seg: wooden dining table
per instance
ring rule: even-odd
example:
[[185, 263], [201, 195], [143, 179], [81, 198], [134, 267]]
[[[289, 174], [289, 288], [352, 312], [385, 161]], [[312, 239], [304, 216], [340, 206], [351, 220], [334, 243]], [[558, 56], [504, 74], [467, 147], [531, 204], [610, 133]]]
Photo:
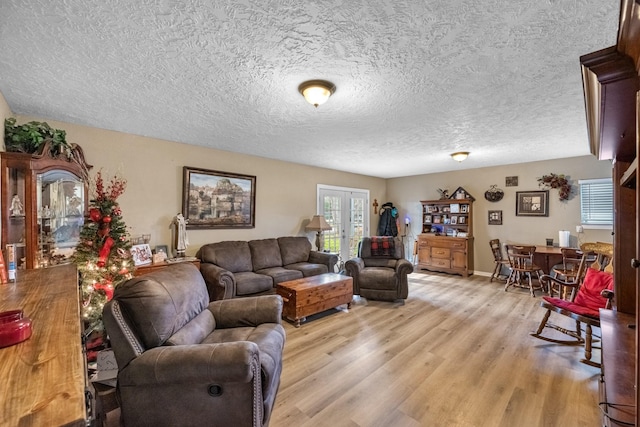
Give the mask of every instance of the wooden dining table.
[[545, 274], [549, 274], [554, 265], [562, 263], [563, 259], [561, 250], [562, 248], [554, 246], [550, 246], [536, 245], [536, 250], [534, 254], [534, 263], [538, 266], [543, 270]]

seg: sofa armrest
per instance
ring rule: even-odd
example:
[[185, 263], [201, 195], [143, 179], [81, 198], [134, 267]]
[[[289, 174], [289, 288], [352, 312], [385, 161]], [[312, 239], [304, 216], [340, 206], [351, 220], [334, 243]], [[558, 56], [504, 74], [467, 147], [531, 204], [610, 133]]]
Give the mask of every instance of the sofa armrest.
[[403, 258], [403, 259], [398, 260], [397, 264], [396, 265], [396, 272], [400, 275], [407, 275], [413, 272], [413, 266], [410, 261], [407, 261], [409, 260]]
[[335, 254], [325, 252], [311, 251], [309, 255], [309, 261], [310, 263], [327, 265], [329, 273], [334, 272], [335, 266], [338, 261], [338, 256]]
[[216, 323], [216, 328], [229, 328], [247, 326], [257, 326], [263, 323], [281, 323], [283, 303], [280, 295], [265, 295], [263, 296], [250, 297], [216, 301], [211, 302], [208, 308], [213, 313]]
[[364, 262], [362, 258], [357, 257], [347, 261], [345, 264], [345, 268], [348, 275], [352, 277], [357, 278], [358, 275], [361, 270], [365, 267]]
[[206, 384], [226, 382], [239, 382], [246, 383], [252, 380], [260, 371], [259, 349], [256, 343], [244, 341], [174, 346], [161, 346], [146, 351], [119, 372], [118, 379], [119, 386], [161, 385], [185, 383], [192, 383]]
[[223, 268], [211, 263], [202, 262], [200, 266], [200, 271], [207, 285], [210, 301], [235, 298], [236, 293], [236, 282], [233, 273]]

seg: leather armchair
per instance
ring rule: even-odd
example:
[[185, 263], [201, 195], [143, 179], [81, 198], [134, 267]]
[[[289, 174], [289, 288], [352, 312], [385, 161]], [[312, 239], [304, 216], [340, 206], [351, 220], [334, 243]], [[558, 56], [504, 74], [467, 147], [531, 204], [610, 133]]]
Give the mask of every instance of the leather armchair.
[[112, 300], [105, 305], [102, 316], [118, 363], [118, 380], [117, 391], [121, 406], [122, 422], [127, 426], [147, 425], [162, 426], [188, 425], [229, 426], [267, 426], [280, 382], [285, 333], [281, 323], [282, 301], [279, 295], [272, 295], [210, 302], [206, 285], [198, 269], [190, 263], [176, 265], [132, 279], [116, 287]]
[[[412, 264], [404, 258], [404, 246], [399, 238], [388, 237], [365, 237], [360, 244], [358, 257], [345, 262], [346, 273], [353, 278], [354, 294], [371, 299], [393, 301], [401, 299], [405, 300], [408, 296], [408, 282], [407, 275], [414, 271]], [[383, 243], [387, 246], [386, 250], [378, 250]], [[375, 245], [372, 251], [372, 241]]]

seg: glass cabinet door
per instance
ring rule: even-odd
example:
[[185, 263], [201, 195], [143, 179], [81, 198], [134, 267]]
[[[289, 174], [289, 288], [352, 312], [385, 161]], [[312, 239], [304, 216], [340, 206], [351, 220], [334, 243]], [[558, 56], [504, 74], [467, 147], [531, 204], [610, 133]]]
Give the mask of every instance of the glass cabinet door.
[[9, 208], [9, 216], [7, 224], [7, 234], [5, 241], [15, 248], [15, 262], [16, 268], [21, 269], [25, 268], [26, 228], [26, 209], [25, 205], [26, 197], [26, 175], [25, 170], [16, 168], [8, 168], [8, 185], [11, 202]]
[[85, 190], [84, 183], [76, 176], [68, 171], [60, 170], [52, 170], [36, 174], [37, 220], [37, 235], [38, 251], [34, 267], [39, 268], [64, 263], [69, 259], [79, 241], [80, 231], [84, 222]]

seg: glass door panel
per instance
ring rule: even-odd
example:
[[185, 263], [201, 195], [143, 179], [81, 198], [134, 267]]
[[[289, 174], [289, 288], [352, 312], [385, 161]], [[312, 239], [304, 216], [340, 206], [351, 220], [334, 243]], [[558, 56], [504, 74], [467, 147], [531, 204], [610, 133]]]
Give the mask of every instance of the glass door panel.
[[38, 255], [37, 256], [36, 267], [46, 267], [53, 264], [65, 263], [71, 255], [79, 241], [79, 235], [84, 221], [83, 212], [85, 204], [84, 183], [72, 173], [61, 170], [51, 170], [36, 176], [37, 192]]

